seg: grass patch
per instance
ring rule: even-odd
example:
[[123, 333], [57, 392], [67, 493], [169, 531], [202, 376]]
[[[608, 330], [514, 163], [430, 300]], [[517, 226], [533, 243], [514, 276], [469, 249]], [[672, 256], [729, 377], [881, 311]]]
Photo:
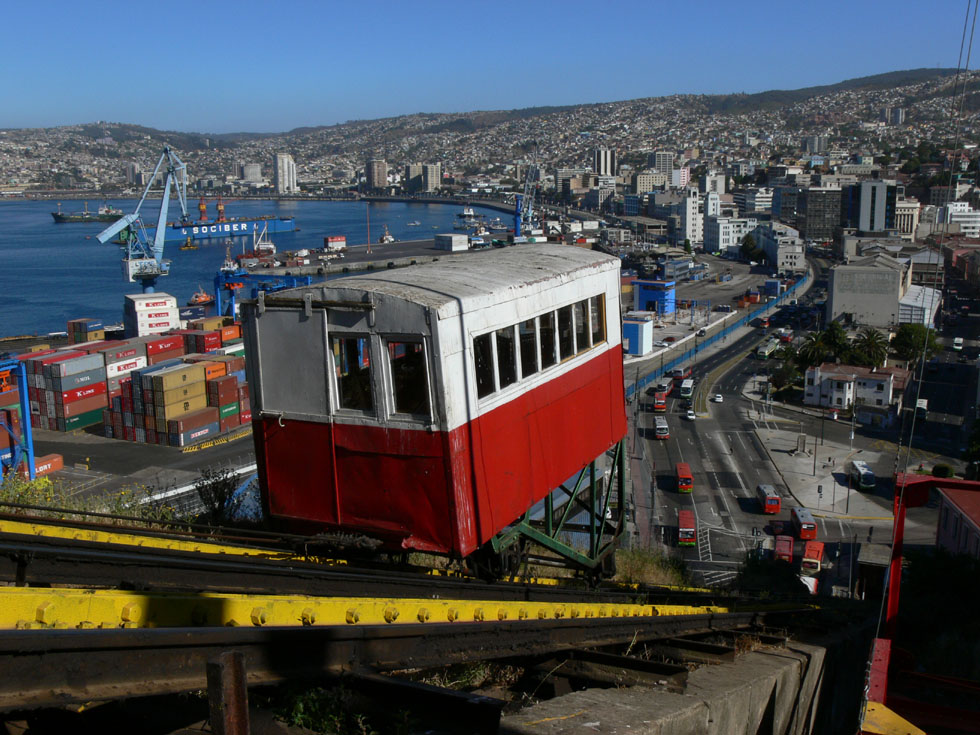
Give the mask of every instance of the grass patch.
[[616, 554], [616, 565], [617, 573], [614, 580], [629, 584], [674, 585], [687, 585], [690, 579], [682, 558], [664, 555], [647, 549], [617, 549]]

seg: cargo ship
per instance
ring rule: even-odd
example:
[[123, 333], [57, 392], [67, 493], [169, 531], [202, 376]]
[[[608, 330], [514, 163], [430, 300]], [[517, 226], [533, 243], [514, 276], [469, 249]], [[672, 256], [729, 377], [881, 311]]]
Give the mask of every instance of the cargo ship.
[[[279, 217], [272, 215], [230, 218], [223, 221], [210, 220], [187, 222], [171, 222], [166, 225], [165, 242], [179, 242], [184, 243], [188, 240], [204, 240], [218, 238], [229, 238], [250, 236], [260, 233], [264, 229], [269, 233], [295, 232], [297, 228], [293, 217]], [[149, 224], [146, 228], [148, 237], [152, 239], [156, 227]], [[125, 243], [124, 238], [116, 242]]]
[[96, 212], [89, 212], [87, 202], [84, 203], [84, 210], [80, 212], [69, 213], [61, 211], [61, 203], [59, 202], [57, 212], [50, 213], [56, 223], [112, 222], [123, 216], [124, 212], [120, 209], [110, 207], [107, 203], [100, 206]]

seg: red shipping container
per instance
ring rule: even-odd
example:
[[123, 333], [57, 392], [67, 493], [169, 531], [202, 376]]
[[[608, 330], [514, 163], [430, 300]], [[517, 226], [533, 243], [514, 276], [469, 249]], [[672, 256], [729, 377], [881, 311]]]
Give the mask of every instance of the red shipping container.
[[60, 402], [65, 405], [90, 397], [107, 394], [107, 385], [105, 381], [88, 385], [69, 391], [60, 394]]
[[186, 354], [183, 344], [181, 346], [171, 351], [156, 354], [146, 359], [149, 367], [172, 359], [184, 356]]
[[252, 414], [250, 410], [246, 411], [245, 410], [241, 410], [239, 415], [241, 423], [244, 424], [251, 422], [252, 418]]
[[76, 416], [102, 408], [107, 407], [107, 398], [105, 394], [100, 394], [62, 405], [60, 404], [56, 405], [56, 415], [60, 418], [68, 418]]
[[179, 418], [170, 420], [167, 424], [167, 432], [173, 434], [182, 434], [188, 431], [208, 424], [217, 422], [219, 418], [218, 413], [218, 409], [213, 407], [210, 407], [189, 413]]
[[16, 360], [23, 362], [39, 357], [55, 353], [55, 349], [47, 349], [36, 352], [23, 353], [15, 357]]
[[131, 442], [135, 441], [135, 432], [133, 426], [125, 426], [123, 430], [123, 436], [125, 440]]
[[[56, 454], [50, 454], [39, 457], [35, 457], [35, 477], [42, 477], [56, 471], [63, 469], [64, 465], [62, 455]], [[27, 472], [22, 469], [22, 473], [26, 478]]]
[[146, 341], [146, 354], [148, 358], [163, 353], [173, 352], [178, 349], [183, 349], [184, 344], [183, 337], [177, 334], [173, 334], [165, 336], [153, 338]]
[[239, 392], [239, 400], [246, 399], [250, 397], [249, 388], [248, 383], [241, 383], [238, 388]]
[[241, 424], [240, 414], [234, 414], [224, 419], [220, 420], [219, 425], [219, 429], [220, 433], [224, 433], [230, 431], [231, 429], [238, 428]]

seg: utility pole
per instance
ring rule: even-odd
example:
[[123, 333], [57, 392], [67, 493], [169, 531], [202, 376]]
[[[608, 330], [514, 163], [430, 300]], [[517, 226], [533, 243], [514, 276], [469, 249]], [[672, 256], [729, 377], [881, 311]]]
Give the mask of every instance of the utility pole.
[[857, 547], [857, 537], [856, 533], [853, 537], [853, 541], [849, 561], [849, 577], [848, 588], [849, 598], [853, 597], [852, 592], [853, 567], [854, 561], [854, 557], [857, 552], [856, 545]]
[[815, 436], [814, 440], [813, 459], [813, 476], [817, 475], [816, 474], [817, 452], [817, 442]]

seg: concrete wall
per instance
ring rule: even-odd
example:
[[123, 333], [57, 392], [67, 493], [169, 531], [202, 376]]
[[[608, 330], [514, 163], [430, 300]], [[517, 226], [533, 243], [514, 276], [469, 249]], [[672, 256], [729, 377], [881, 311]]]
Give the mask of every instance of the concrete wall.
[[835, 319], [839, 314], [850, 313], [857, 324], [883, 328], [898, 323], [898, 319], [901, 276], [899, 272], [885, 268], [850, 266], [839, 266], [830, 271], [828, 294], [828, 319]]

